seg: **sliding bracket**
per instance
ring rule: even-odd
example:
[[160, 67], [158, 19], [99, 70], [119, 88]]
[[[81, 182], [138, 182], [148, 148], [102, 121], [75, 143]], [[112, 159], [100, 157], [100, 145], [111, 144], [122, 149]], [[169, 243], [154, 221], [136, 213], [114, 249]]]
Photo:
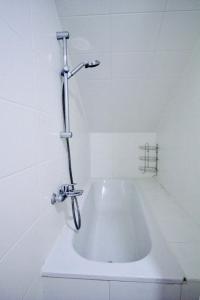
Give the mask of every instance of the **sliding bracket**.
[[69, 39], [69, 32], [65, 31], [61, 31], [63, 32], [56, 32], [56, 36], [57, 40], [61, 40], [65, 38], [65, 39]]

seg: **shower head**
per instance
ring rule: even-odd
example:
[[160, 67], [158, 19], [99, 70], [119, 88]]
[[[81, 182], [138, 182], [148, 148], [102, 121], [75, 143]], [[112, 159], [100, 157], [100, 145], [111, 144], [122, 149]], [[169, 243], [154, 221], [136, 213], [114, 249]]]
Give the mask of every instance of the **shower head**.
[[100, 62], [99, 60], [93, 60], [95, 61], [86, 62], [85, 64], [85, 68], [92, 68], [97, 66], [101, 63]]
[[68, 79], [72, 77], [73, 76], [84, 67], [86, 68], [90, 68], [98, 66], [100, 63], [100, 61], [96, 60], [91, 61], [89, 63], [89, 61], [81, 63], [71, 71], [69, 72], [68, 73]]

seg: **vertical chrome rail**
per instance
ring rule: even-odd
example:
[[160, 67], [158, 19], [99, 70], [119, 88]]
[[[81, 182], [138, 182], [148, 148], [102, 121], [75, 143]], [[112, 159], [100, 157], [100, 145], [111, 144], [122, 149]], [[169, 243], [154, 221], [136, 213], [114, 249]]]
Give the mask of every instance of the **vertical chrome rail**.
[[[69, 97], [68, 80], [68, 72], [67, 74], [64, 70], [64, 85], [65, 101], [65, 121], [66, 119], [65, 128], [65, 132], [61, 133], [61, 137], [66, 137], [71, 138], [72, 136], [72, 132], [70, 130], [70, 125], [69, 108]], [[63, 135], [64, 133], [64, 136]]]
[[66, 31], [62, 32], [57, 32], [56, 34], [57, 40], [62, 40], [63, 42], [63, 59], [64, 67], [62, 72], [64, 84], [65, 102], [65, 117], [64, 132], [61, 132], [60, 135], [63, 138], [70, 138], [72, 137], [72, 133], [70, 130], [70, 126], [69, 107], [69, 97], [68, 78], [69, 68], [67, 58], [67, 39], [69, 39], [69, 33]]

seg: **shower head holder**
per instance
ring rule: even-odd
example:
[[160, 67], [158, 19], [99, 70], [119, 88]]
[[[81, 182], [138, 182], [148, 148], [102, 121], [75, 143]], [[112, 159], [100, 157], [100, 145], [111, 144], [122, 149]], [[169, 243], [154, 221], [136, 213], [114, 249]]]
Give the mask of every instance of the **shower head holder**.
[[57, 40], [61, 40], [65, 38], [65, 39], [69, 39], [69, 32], [67, 31], [64, 31], [60, 32], [56, 32], [56, 36]]

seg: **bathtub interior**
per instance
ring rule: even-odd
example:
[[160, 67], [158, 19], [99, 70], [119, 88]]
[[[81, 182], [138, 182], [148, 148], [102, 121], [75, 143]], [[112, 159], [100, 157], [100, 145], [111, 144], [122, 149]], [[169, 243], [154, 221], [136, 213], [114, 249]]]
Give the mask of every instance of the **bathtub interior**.
[[122, 262], [131, 262], [140, 260], [146, 256], [150, 252], [151, 246], [151, 240], [146, 223], [142, 206], [140, 199], [134, 187], [134, 183], [120, 180], [103, 180], [94, 182], [93, 183], [86, 200], [82, 212], [82, 227], [80, 231], [74, 235], [73, 246], [76, 252], [81, 256], [89, 260], [98, 261], [109, 263]]

